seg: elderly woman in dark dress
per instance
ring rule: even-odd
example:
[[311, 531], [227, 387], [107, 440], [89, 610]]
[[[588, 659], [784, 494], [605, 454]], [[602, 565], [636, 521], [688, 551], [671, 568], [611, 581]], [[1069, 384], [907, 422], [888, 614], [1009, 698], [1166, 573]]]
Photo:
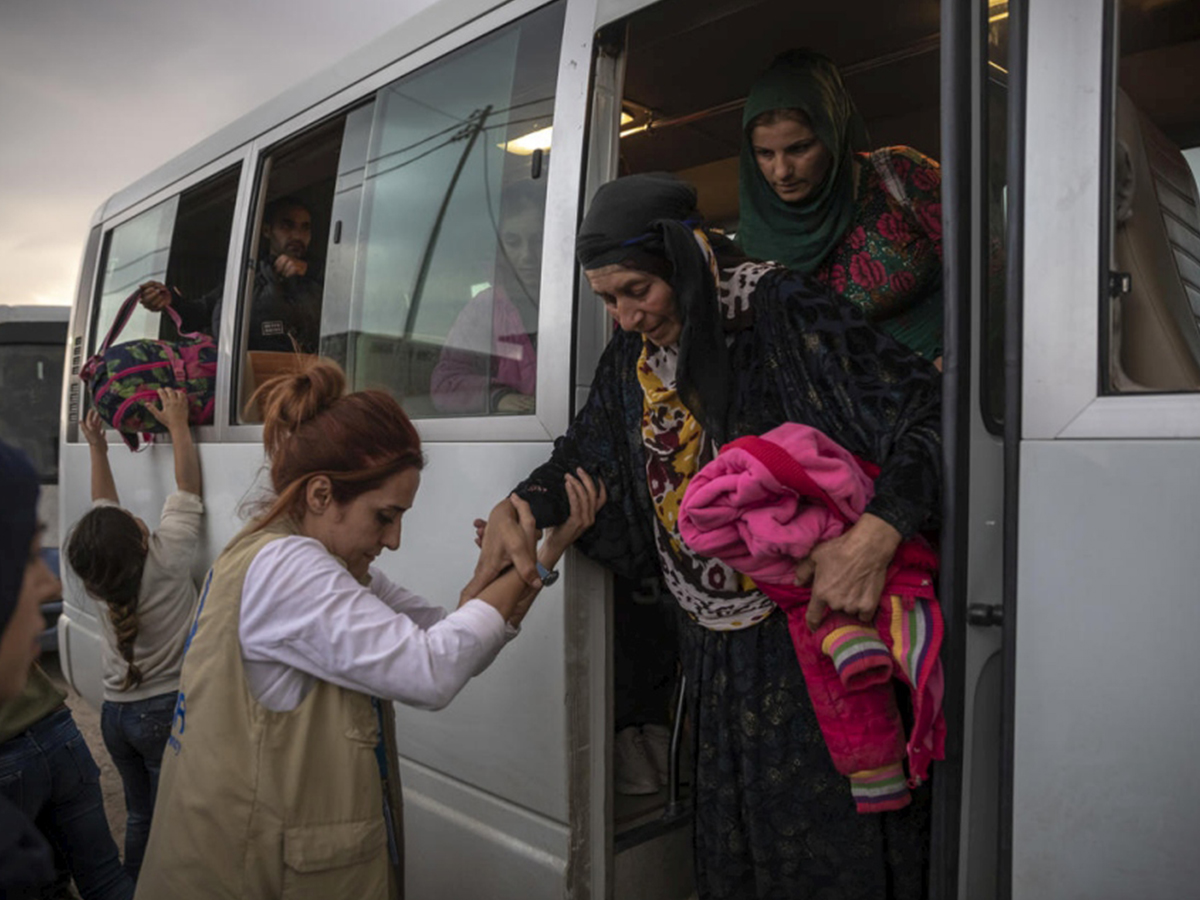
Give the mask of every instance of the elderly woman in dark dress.
[[477, 578], [486, 578], [511, 561], [528, 580], [535, 579], [531, 535], [568, 515], [562, 475], [580, 465], [607, 484], [610, 501], [578, 543], [583, 552], [626, 577], [660, 574], [680, 606], [680, 650], [694, 735], [696, 878], [701, 898], [919, 898], [925, 895], [928, 835], [927, 787], [903, 811], [860, 816], [825, 748], [782, 614], [749, 580], [719, 562], [694, 555], [678, 537], [678, 505], [691, 478], [723, 442], [792, 421], [812, 425], [881, 469], [874, 499], [860, 522], [798, 563], [798, 580], [812, 579], [815, 611], [834, 607], [870, 620], [876, 608], [888, 563], [900, 539], [933, 525], [938, 511], [941, 454], [939, 377], [933, 367], [869, 324], [860, 311], [807, 278], [778, 265], [747, 260], [725, 238], [697, 226], [694, 188], [667, 175], [635, 175], [602, 186], [581, 228], [576, 249], [592, 286], [620, 327], [598, 365], [589, 399], [555, 447], [551, 458], [494, 508], [487, 524]]
[[938, 360], [942, 353], [942, 262], [940, 168], [937, 162], [904, 145], [868, 151], [866, 127], [834, 64], [825, 56], [799, 48], [779, 55], [752, 86], [743, 111], [743, 137], [740, 162], [738, 243], [751, 256], [779, 261], [790, 268], [810, 275], [862, 309], [869, 320], [926, 359]]

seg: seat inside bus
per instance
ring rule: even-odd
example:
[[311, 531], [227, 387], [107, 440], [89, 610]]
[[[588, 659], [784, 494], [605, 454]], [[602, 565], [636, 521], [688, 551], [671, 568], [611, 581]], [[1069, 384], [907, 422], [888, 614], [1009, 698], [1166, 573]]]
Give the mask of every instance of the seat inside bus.
[[1109, 376], [1112, 388], [1122, 391], [1191, 391], [1200, 389], [1200, 200], [1191, 170], [1179, 148], [1137, 107], [1125, 91], [1118, 91], [1116, 107], [1114, 265], [1131, 276], [1131, 289], [1112, 305], [1112, 341]]

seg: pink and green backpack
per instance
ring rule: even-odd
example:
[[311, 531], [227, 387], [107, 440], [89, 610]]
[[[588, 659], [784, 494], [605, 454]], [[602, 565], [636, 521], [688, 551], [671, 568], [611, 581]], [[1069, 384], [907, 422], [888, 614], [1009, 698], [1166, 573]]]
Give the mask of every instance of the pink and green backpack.
[[212, 337], [196, 332], [183, 332], [181, 320], [176, 310], [169, 306], [165, 310], [180, 331], [180, 341], [140, 339], [111, 346], [114, 340], [127, 323], [141, 294], [138, 288], [122, 304], [110, 329], [98, 351], [87, 360], [80, 373], [81, 380], [87, 385], [94, 406], [103, 420], [118, 431], [131, 450], [138, 449], [138, 435], [150, 442], [155, 434], [165, 433], [166, 429], [145, 407], [146, 402], [157, 402], [157, 388], [182, 388], [187, 394], [190, 408], [188, 421], [194, 425], [210, 424], [213, 420], [217, 362], [217, 347]]

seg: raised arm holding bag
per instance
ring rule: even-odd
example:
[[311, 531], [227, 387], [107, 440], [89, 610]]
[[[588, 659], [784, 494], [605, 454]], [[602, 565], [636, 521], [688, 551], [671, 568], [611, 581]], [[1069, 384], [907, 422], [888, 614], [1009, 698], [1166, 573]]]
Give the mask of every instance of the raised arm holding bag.
[[165, 433], [167, 428], [146, 410], [145, 404], [156, 400], [158, 388], [172, 388], [184, 391], [189, 399], [189, 424], [200, 425], [212, 423], [218, 349], [212, 337], [198, 332], [183, 332], [180, 316], [170, 305], [164, 309], [180, 331], [178, 341], [140, 339], [112, 345], [128, 321], [140, 297], [140, 287], [124, 301], [99, 349], [87, 360], [80, 373], [80, 380], [88, 386], [93, 405], [105, 422], [118, 431], [132, 451], [138, 448], [138, 433], [147, 441], [155, 434]]

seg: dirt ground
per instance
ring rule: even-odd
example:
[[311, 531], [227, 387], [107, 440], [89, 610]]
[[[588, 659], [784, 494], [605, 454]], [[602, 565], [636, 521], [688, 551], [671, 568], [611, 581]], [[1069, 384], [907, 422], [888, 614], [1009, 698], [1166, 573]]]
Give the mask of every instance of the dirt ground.
[[126, 816], [121, 779], [105, 748], [101, 734], [99, 710], [93, 708], [67, 684], [61, 673], [56, 653], [41, 657], [40, 664], [52, 680], [69, 693], [66, 702], [100, 769], [100, 778], [105, 808], [114, 838], [123, 857]]

